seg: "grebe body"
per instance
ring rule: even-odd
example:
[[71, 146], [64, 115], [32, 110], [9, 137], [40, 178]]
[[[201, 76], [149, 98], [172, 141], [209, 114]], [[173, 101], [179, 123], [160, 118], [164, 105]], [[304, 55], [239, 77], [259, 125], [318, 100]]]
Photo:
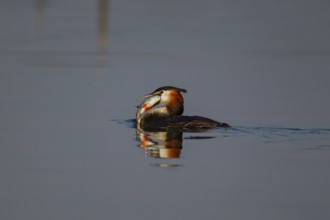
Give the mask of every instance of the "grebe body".
[[229, 127], [228, 123], [223, 123], [207, 118], [199, 116], [183, 116], [184, 106], [184, 101], [181, 92], [186, 93], [187, 91], [183, 89], [171, 86], [165, 86], [157, 89], [153, 92], [145, 96], [144, 95], [145, 100], [138, 107], [136, 115], [137, 127], [144, 129], [170, 129], [168, 128], [187, 130], [195, 130], [209, 129], [219, 127]]

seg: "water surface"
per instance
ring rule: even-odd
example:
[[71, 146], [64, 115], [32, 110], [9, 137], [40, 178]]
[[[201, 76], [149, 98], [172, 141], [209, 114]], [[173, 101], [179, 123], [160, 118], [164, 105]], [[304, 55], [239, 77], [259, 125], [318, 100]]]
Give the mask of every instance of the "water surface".
[[[179, 1], [85, 1], [81, 0], [67, 1], [60, 0], [12, 1], [2, 0], [0, 10], [0, 176], [0, 219], [127, 219], [250, 219], [279, 219], [286, 220], [329, 219], [330, 151], [330, 105], [328, 100], [330, 61], [329, 3], [322, 1]], [[127, 120], [133, 118], [141, 96], [165, 85], [177, 86], [189, 90], [185, 97], [185, 115], [200, 115], [231, 124], [232, 129], [217, 129], [202, 133], [162, 134], [144, 134], [142, 143], [138, 133]], [[170, 148], [164, 147], [168, 137], [175, 139]]]

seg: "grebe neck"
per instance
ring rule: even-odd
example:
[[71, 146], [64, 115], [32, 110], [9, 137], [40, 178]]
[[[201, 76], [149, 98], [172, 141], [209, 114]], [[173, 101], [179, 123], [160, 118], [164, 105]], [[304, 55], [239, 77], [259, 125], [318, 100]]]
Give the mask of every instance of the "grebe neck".
[[166, 110], [162, 110], [165, 112], [170, 116], [182, 115], [184, 110], [184, 101], [182, 96], [180, 93], [180, 92], [173, 90], [175, 91], [168, 91], [163, 93], [161, 97], [161, 104], [165, 105]]

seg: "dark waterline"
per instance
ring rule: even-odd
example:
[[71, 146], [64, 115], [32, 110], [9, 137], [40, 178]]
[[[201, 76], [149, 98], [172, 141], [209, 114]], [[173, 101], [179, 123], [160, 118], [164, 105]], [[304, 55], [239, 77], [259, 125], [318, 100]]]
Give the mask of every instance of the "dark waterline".
[[[239, 137], [252, 138], [262, 143], [280, 143], [289, 145], [303, 143], [308, 144], [307, 149], [322, 150], [330, 148], [330, 129], [324, 128], [304, 128], [282, 127], [260, 127], [232, 126], [232, 127], [224, 129], [225, 128], [211, 129], [201, 132], [188, 132], [180, 131], [180, 135], [176, 135], [179, 141], [180, 152], [184, 144], [184, 140], [206, 140], [216, 138], [234, 138]], [[156, 140], [148, 139], [148, 141], [155, 141], [150, 146], [145, 148], [146, 156], [159, 158], [159, 156], [152, 153], [159, 150], [159, 147], [164, 148], [164, 145], [158, 146], [158, 141], [164, 141], [167, 137], [161, 138]], [[136, 129], [136, 119], [129, 119], [127, 120], [112, 120], [112, 121], [136, 130], [137, 132], [137, 142], [143, 145], [143, 140], [139, 139], [139, 133]], [[154, 136], [155, 134], [168, 133], [177, 133], [176, 131], [158, 132], [148, 132], [143, 130], [140, 132]], [[179, 166], [166, 166], [163, 163], [163, 166], [155, 166], [164, 168], [181, 167]], [[172, 135], [172, 140], [176, 137]], [[172, 144], [169, 148], [173, 148]], [[179, 155], [174, 158], [179, 158]]]

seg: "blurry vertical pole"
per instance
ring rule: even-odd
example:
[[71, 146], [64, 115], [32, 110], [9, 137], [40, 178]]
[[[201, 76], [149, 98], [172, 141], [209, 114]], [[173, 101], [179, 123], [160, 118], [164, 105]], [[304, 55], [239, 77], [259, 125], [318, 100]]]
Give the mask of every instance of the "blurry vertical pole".
[[98, 13], [98, 47], [100, 51], [101, 52], [106, 53], [108, 48], [108, 15], [109, 5], [108, 1], [110, 0], [99, 0]]
[[97, 43], [99, 52], [104, 55], [107, 55], [109, 43], [108, 40], [108, 16], [109, 6], [108, 1], [110, 0], [99, 0], [98, 15], [98, 32]]
[[35, 19], [35, 28], [37, 35], [39, 35], [41, 30], [44, 19], [45, 2], [45, 0], [36, 0], [36, 7], [34, 19]]
[[102, 77], [98, 80], [104, 81], [103, 80], [107, 73], [108, 68], [108, 51], [109, 43], [108, 34], [109, 24], [108, 20], [109, 6], [109, 0], [99, 0], [98, 3], [98, 28], [97, 43], [99, 54], [99, 67], [100, 77]]

